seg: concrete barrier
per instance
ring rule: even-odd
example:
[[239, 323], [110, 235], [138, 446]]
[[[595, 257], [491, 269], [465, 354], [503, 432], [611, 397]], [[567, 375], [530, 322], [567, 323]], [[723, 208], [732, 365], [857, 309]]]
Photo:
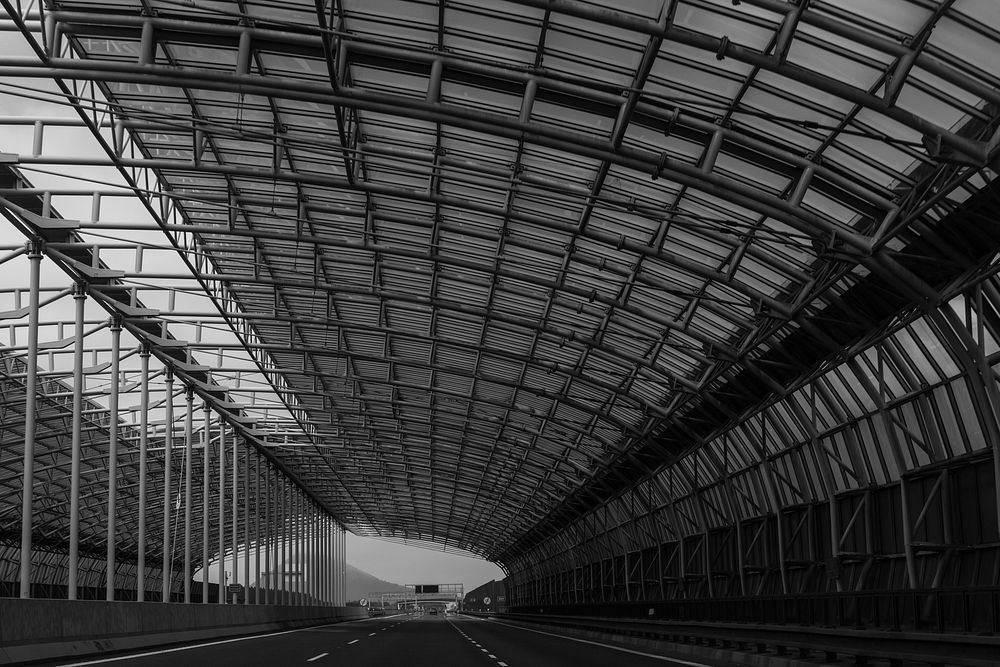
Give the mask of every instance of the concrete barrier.
[[24, 664], [35, 661], [92, 656], [164, 645], [308, 627], [368, 617], [365, 609], [358, 607], [298, 607], [290, 606], [153, 603], [49, 600], [26, 600], [0, 597], [0, 665]]

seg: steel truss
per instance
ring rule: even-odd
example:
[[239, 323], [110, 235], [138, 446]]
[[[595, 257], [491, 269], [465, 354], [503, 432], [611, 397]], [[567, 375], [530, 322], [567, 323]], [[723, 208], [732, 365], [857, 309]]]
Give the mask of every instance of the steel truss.
[[[280, 517], [324, 515], [336, 544], [344, 529], [391, 538], [429, 540], [496, 560], [512, 574], [511, 604], [573, 603], [982, 583], [997, 555], [1000, 457], [995, 360], [999, 299], [994, 272], [1000, 237], [995, 228], [999, 82], [977, 55], [997, 47], [985, 19], [946, 2], [932, 12], [914, 1], [900, 16], [878, 20], [807, 2], [756, 0], [725, 7], [696, 0], [668, 0], [642, 14], [565, 1], [518, 0], [502, 11], [441, 0], [404, 19], [355, 2], [289, 2], [273, 12], [238, 2], [231, 11], [195, 2], [63, 2], [29, 7], [3, 0], [12, 25], [36, 51], [31, 57], [0, 54], [0, 76], [10, 90], [33, 76], [55, 80], [58, 93], [29, 93], [76, 113], [0, 119], [31, 134], [17, 152], [1, 154], [0, 210], [30, 242], [0, 262], [54, 265], [113, 319], [81, 336], [105, 365], [88, 372], [74, 348], [74, 381], [51, 370], [72, 338], [36, 320], [73, 290], [10, 292], [6, 383], [23, 383], [0, 427], [19, 423], [29, 444], [37, 381], [42, 403], [63, 400], [91, 374], [108, 380], [71, 413], [96, 423], [58, 421], [42, 459], [25, 444], [22, 465], [0, 465], [0, 484], [33, 479], [36, 458], [52, 485], [65, 478], [67, 438], [75, 470], [102, 462], [142, 469], [117, 487], [125, 494], [169, 471], [185, 480], [185, 535], [202, 521], [201, 554], [186, 553], [183, 567], [260, 540], [246, 532], [262, 501], [267, 531], [310, 531]], [[132, 349], [153, 366], [151, 402], [119, 433], [120, 409], [102, 397], [141, 390]], [[240, 443], [243, 515], [226, 516], [225, 446]], [[51, 139], [67, 129], [88, 129], [99, 150], [76, 155]], [[112, 176], [35, 188], [32, 179], [70, 167]], [[24, 502], [21, 543], [55, 530], [41, 525]], [[169, 526], [171, 482], [145, 508]], [[970, 476], [999, 488], [988, 503], [963, 491]], [[509, 30], [503, 46], [482, 34], [469, 46], [469, 24]], [[160, 447], [187, 452], [183, 471], [151, 454]], [[83, 199], [91, 214], [69, 222], [58, 211]], [[142, 204], [132, 220], [108, 211], [125, 198]], [[975, 530], [959, 523], [974, 507], [987, 518]], [[98, 511], [79, 530], [97, 538]], [[39, 328], [51, 360], [39, 368]], [[209, 531], [210, 498], [222, 519]], [[193, 456], [199, 427], [209, 445]], [[957, 50], [956, 33], [976, 44]]]

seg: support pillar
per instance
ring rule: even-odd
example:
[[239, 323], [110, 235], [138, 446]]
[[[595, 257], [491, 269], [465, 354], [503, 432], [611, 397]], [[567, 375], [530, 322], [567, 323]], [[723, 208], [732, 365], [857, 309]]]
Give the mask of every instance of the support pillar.
[[34, 239], [28, 243], [29, 273], [29, 305], [28, 348], [25, 360], [26, 367], [24, 445], [22, 475], [22, 502], [20, 560], [20, 598], [31, 598], [31, 591], [34, 465], [34, 452], [36, 429], [36, 401], [39, 313], [40, 269], [42, 243], [40, 239]]
[[260, 587], [261, 555], [260, 551], [261, 543], [261, 513], [262, 509], [261, 502], [261, 454], [258, 449], [255, 454], [254, 499], [254, 540], [255, 562], [255, 595], [254, 604], [261, 604], [260, 595]]
[[243, 576], [242, 581], [244, 588], [244, 605], [249, 604], [249, 597], [247, 593], [249, 584], [250, 564], [250, 536], [249, 529], [250, 523], [249, 504], [249, 479], [250, 447], [245, 442], [244, 453], [242, 482], [244, 503], [243, 522]]
[[185, 447], [184, 510], [185, 514], [184, 537], [184, 563], [183, 577], [184, 603], [191, 603], [191, 570], [192, 546], [191, 542], [192, 532], [192, 504], [193, 428], [193, 391], [192, 387], [186, 387]]
[[166, 603], [170, 602], [172, 571], [172, 552], [173, 546], [171, 538], [172, 519], [171, 515], [172, 493], [172, 456], [173, 434], [173, 371], [167, 367], [165, 374], [165, 428], [163, 500], [163, 522], [162, 543], [163, 547], [162, 566], [163, 579], [162, 584], [162, 602]]
[[85, 285], [77, 284], [74, 289], [75, 315], [75, 331], [73, 385], [73, 403], [70, 486], [68, 580], [67, 598], [76, 601], [78, 594], [79, 546], [79, 534], [80, 474], [82, 439], [82, 421], [84, 384], [83, 367], [84, 311], [86, 295]]
[[[140, 453], [139, 471], [138, 544], [136, 584], [136, 601], [141, 602], [145, 601], [146, 580], [145, 575], [146, 562], [147, 500], [148, 452], [149, 375], [149, 365], [150, 349], [148, 343], [143, 343], [140, 350], [140, 438], [139, 443]], [[165, 497], [163, 502], [168, 503], [170, 498]]]
[[265, 587], [264, 600], [265, 604], [273, 604], [273, 576], [271, 566], [272, 562], [271, 557], [273, 541], [272, 539], [273, 531], [273, 515], [271, 485], [271, 466], [269, 462], [265, 467], [264, 472], [265, 511], [264, 509], [265, 546], [264, 557]]
[[227, 469], [226, 464], [225, 424], [220, 418], [219, 423], [219, 437], [218, 484], [219, 482], [217, 517], [219, 552], [217, 572], [218, 597], [217, 604], [225, 604], [228, 596], [226, 585], [225, 567], [226, 563], [225, 506], [226, 476]]
[[238, 575], [238, 530], [239, 512], [238, 505], [239, 499], [238, 476], [238, 439], [233, 437], [232, 456], [231, 481], [232, 494], [231, 517], [232, 521], [231, 528], [231, 541], [233, 558], [232, 575], [232, 579], [233, 583], [237, 583]]
[[[210, 414], [209, 407], [206, 402], [203, 407], [203, 431], [202, 435], [203, 447], [202, 506], [202, 604], [209, 604], [209, 586], [210, 580], [209, 557], [210, 529], [210, 461], [211, 457], [210, 428]], [[223, 594], [221, 588], [219, 592], [220, 598]]]
[[281, 583], [280, 604], [285, 605], [289, 604], [289, 597], [287, 588], [287, 578], [289, 554], [289, 524], [288, 517], [290, 498], [288, 484], [286, 479], [282, 479], [281, 496], [281, 556], [280, 577]]
[[109, 402], [109, 448], [108, 471], [107, 528], [106, 563], [106, 601], [115, 600], [117, 512], [118, 438], [119, 421], [120, 351], [121, 318], [115, 315], [111, 321], [112, 344], [111, 349], [111, 378]]

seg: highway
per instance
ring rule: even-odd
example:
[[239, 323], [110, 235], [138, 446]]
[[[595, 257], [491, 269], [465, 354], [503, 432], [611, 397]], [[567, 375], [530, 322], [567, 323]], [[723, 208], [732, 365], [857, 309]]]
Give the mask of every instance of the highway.
[[618, 647], [588, 639], [566, 637], [558, 631], [535, 626], [529, 628], [498, 620], [458, 615], [403, 614], [298, 630], [209, 642], [96, 659], [45, 663], [67, 667], [94, 665], [160, 667], [237, 665], [241, 667], [268, 667], [298, 665], [309, 667], [355, 666], [401, 664], [410, 667], [438, 667], [443, 664], [464, 667], [606, 667], [613, 665], [645, 666], [730, 667], [736, 664], [677, 655], [655, 655], [649, 650]]

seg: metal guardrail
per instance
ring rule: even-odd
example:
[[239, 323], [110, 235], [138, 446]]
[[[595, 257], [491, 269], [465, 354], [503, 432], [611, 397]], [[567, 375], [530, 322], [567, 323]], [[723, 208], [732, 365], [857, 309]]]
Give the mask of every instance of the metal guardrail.
[[830, 593], [805, 595], [560, 605], [519, 606], [498, 617], [582, 630], [778, 655], [796, 651], [800, 657], [811, 657], [818, 653], [830, 662], [839, 656], [852, 656], [857, 664], [864, 664], [870, 658], [888, 660], [892, 665], [904, 660], [925, 664], [994, 667], [1000, 664], [1000, 587], [978, 588]]
[[954, 633], [1000, 634], [1000, 586], [949, 589], [848, 592], [797, 595], [581, 604], [551, 604], [511, 607], [513, 613], [579, 615], [632, 619], [813, 626], [901, 631], [907, 630]]
[[616, 636], [637, 637], [655, 641], [689, 644], [703, 647], [771, 656], [795, 657], [805, 660], [819, 658], [825, 662], [837, 662], [843, 658], [853, 659], [854, 665], [867, 665], [870, 659], [886, 660], [892, 665], [916, 663], [940, 667], [996, 667], [1000, 662], [1000, 637], [992, 636], [881, 631], [782, 625], [752, 625], [645, 620], [547, 614], [508, 613], [495, 615], [498, 618]]

